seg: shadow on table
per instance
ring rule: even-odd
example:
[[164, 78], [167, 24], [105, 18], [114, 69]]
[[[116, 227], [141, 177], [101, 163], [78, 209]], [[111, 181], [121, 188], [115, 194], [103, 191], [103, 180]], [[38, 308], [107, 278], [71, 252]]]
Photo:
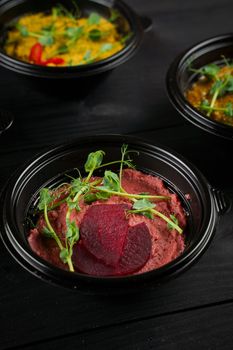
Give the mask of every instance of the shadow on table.
[[82, 78], [58, 79], [47, 79], [19, 76], [18, 74], [17, 80], [19, 80], [19, 83], [27, 87], [28, 90], [33, 90], [37, 93], [49, 96], [60, 97], [63, 99], [74, 99], [79, 100], [84, 98], [93, 91], [101, 84], [104, 82], [111, 72], [105, 72], [98, 75]]

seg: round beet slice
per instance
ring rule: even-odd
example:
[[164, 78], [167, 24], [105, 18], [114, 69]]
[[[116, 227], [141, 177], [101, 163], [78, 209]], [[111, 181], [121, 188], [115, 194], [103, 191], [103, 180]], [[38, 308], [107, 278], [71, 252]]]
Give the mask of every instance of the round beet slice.
[[126, 204], [98, 204], [90, 207], [85, 214], [80, 227], [80, 234], [83, 244], [87, 250], [99, 260], [100, 260], [107, 265], [116, 266], [122, 253], [126, 235], [128, 231], [128, 221], [126, 217], [125, 211], [131, 207]]
[[115, 267], [111, 266], [105, 264], [99, 260], [89, 252], [87, 250], [82, 243], [83, 242], [78, 242], [80, 243], [76, 244], [73, 250], [72, 260], [76, 270], [84, 273], [87, 274], [95, 276], [111, 276], [115, 275]]
[[150, 256], [152, 244], [151, 241], [151, 236], [148, 228], [145, 223], [141, 223], [136, 225], [129, 228], [125, 241], [122, 256], [121, 256], [117, 270], [117, 274], [123, 275], [125, 274], [129, 274], [138, 270], [147, 262]]
[[99, 260], [86, 249], [82, 241], [76, 244], [73, 250], [72, 260], [74, 264], [76, 270], [90, 275], [99, 276], [108, 276], [125, 275], [133, 273], [139, 270], [148, 260], [150, 255], [151, 249], [151, 237], [148, 229], [145, 223], [142, 223], [129, 228], [125, 240], [123, 251], [119, 263], [115, 267], [113, 266], [106, 265], [103, 261]]

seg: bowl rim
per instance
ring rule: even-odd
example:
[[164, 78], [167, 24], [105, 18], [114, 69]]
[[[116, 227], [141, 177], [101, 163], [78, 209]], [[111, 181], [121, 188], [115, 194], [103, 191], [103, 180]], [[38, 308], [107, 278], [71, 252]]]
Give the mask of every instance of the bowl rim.
[[[55, 79], [72, 77], [84, 77], [104, 72], [104, 71], [112, 69], [131, 58], [140, 46], [142, 41], [144, 32], [142, 23], [140, 18], [130, 6], [121, 0], [115, 0], [107, 6], [108, 2], [97, 2], [90, 0], [87, 1], [90, 3], [95, 4], [107, 8], [119, 8], [122, 14], [130, 24], [131, 28], [133, 34], [126, 46], [119, 51], [109, 57], [96, 62], [82, 65], [57, 67], [42, 66], [22, 61], [6, 54], [2, 48], [0, 48], [0, 65], [13, 71], [30, 76]], [[11, 4], [6, 10], [13, 7], [15, 1], [17, 7], [21, 4], [27, 0], [5, 0], [0, 6], [0, 10], [5, 6]]]
[[[6, 184], [0, 195], [0, 202], [2, 206], [3, 214], [0, 218], [0, 227], [2, 226], [0, 233], [3, 242], [7, 249], [19, 263], [21, 265], [30, 272], [44, 280], [48, 280], [53, 283], [60, 285], [60, 281], [61, 276], [67, 286], [76, 289], [79, 281], [88, 282], [93, 282], [105, 285], [111, 283], [116, 285], [127, 283], [136, 283], [139, 281], [154, 281], [165, 274], [169, 272], [169, 276], [173, 274], [174, 276], [183, 270], [199, 257], [209, 244], [215, 232], [216, 225], [218, 220], [218, 215], [211, 187], [205, 178], [199, 170], [182, 156], [169, 148], [157, 143], [151, 144], [140, 138], [113, 134], [104, 135], [99, 135], [78, 138], [75, 142], [71, 142], [55, 147], [36, 155], [30, 160], [23, 164], [11, 177]], [[178, 159], [180, 167], [183, 166], [198, 179], [198, 182], [204, 190], [205, 194], [208, 198], [210, 206], [208, 214], [209, 221], [207, 227], [203, 227], [203, 221], [199, 229], [202, 233], [201, 237], [195, 245], [188, 248], [178, 257], [169, 263], [159, 268], [140, 274], [132, 275], [103, 277], [86, 275], [78, 272], [72, 273], [61, 269], [47, 262], [35, 254], [28, 245], [26, 250], [22, 243], [18, 242], [14, 235], [11, 228], [18, 229], [14, 223], [12, 227], [7, 224], [6, 203], [7, 198], [11, 197], [14, 188], [17, 184], [16, 179], [21, 180], [19, 175], [23, 176], [23, 170], [25, 173], [33, 167], [35, 163], [52, 156], [56, 153], [61, 155], [61, 151], [70, 147], [76, 147], [79, 143], [82, 147], [95, 141], [105, 140], [110, 137], [111, 141], [121, 144], [126, 141], [129, 143], [134, 143], [147, 150], [152, 152], [157, 151], [162, 149], [165, 154], [169, 154], [174, 161]]]
[[200, 53], [209, 47], [213, 48], [203, 53], [198, 56], [199, 57], [203, 56], [219, 46], [226, 46], [228, 41], [232, 41], [232, 47], [233, 45], [233, 33], [228, 33], [226, 34], [222, 34], [202, 40], [191, 46], [186, 49], [179, 54], [175, 58], [170, 65], [167, 71], [166, 78], [166, 84], [167, 94], [170, 101], [177, 111], [187, 120], [196, 126], [210, 133], [221, 137], [228, 140], [233, 140], [233, 126], [232, 126], [219, 122], [207, 117], [207, 116], [199, 111], [191, 105], [185, 97], [178, 80], [178, 76], [179, 72], [185, 63], [193, 57], [196, 58], [194, 54]]

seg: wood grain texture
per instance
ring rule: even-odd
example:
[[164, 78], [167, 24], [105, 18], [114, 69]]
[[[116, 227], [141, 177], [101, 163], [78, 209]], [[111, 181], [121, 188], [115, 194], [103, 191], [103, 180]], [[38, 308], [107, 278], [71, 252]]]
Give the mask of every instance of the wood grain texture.
[[[125, 350], [149, 350], [153, 349], [164, 350], [184, 350], [188, 349], [192, 350], [201, 349], [215, 350], [217, 349], [230, 350], [233, 339], [232, 327], [228, 326], [233, 323], [233, 304], [222, 304], [224, 305], [215, 306], [187, 311], [140, 321], [127, 323], [114, 327], [108, 327], [90, 332], [86, 332], [79, 334], [72, 334], [68, 337], [53, 339], [44, 342], [42, 341], [37, 344], [30, 344], [22, 349], [34, 348], [36, 350], [43, 350], [46, 345], [46, 350], [61, 349], [68, 350], [75, 347], [81, 350], [89, 350], [102, 348], [107, 349], [116, 350], [120, 349]], [[21, 349], [20, 347], [11, 349]]]
[[[8, 131], [0, 136], [0, 188], [5, 182], [11, 173], [19, 166], [39, 152], [55, 145], [73, 140], [80, 136], [93, 134], [108, 133], [130, 134], [141, 137], [152, 143], [158, 142], [175, 150], [197, 166], [212, 185], [221, 189], [233, 200], [232, 173], [229, 168], [232, 160], [233, 144], [214, 137], [189, 124], [173, 109], [166, 96], [165, 77], [169, 65], [177, 54], [199, 41], [211, 36], [232, 31], [232, 18], [233, 4], [231, 0], [203, 0], [194, 1], [171, 0], [155, 1], [128, 0], [138, 13], [153, 18], [153, 30], [145, 35], [142, 46], [133, 59], [110, 73], [81, 85], [78, 81], [67, 82], [64, 86], [60, 84], [51, 84], [25, 79], [0, 67], [0, 107], [11, 111], [15, 117], [14, 123]], [[146, 290], [142, 293], [120, 297], [88, 295], [52, 286], [32, 276], [16, 263], [0, 242], [0, 349], [20, 348], [35, 349], [134, 349], [232, 349], [233, 267], [233, 210], [222, 217], [211, 245], [195, 266], [176, 279], [154, 289]]]

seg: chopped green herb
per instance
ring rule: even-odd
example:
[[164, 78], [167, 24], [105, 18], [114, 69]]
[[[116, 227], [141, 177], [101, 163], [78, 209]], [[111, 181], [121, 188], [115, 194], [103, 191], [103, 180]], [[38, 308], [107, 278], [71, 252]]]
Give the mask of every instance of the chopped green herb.
[[46, 227], [44, 227], [43, 230], [43, 234], [48, 238], [53, 238], [54, 236], [53, 232], [52, 232]]
[[94, 12], [90, 14], [88, 18], [88, 24], [91, 25], [96, 25], [100, 23], [100, 19], [101, 19], [100, 15], [97, 13]]
[[66, 45], [61, 45], [61, 47], [60, 45], [56, 51], [56, 55], [67, 53], [69, 50], [68, 46]]
[[112, 50], [113, 46], [113, 44], [109, 43], [105, 43], [101, 46], [100, 51], [102, 53]]
[[93, 30], [89, 31], [88, 35], [89, 37], [92, 41], [96, 41], [100, 40], [102, 36], [102, 32], [98, 29], [91, 29]]
[[91, 50], [87, 50], [83, 58], [84, 61], [89, 61], [91, 58]]
[[22, 36], [25, 37], [29, 36], [29, 32], [26, 26], [20, 25], [22, 24], [17, 23], [15, 26], [19, 31]]
[[65, 32], [67, 37], [71, 39], [73, 41], [71, 42], [76, 42], [84, 33], [83, 26], [79, 26], [81, 27], [70, 27], [66, 28], [66, 31]]
[[103, 188], [113, 191], [120, 191], [120, 180], [118, 174], [115, 173], [111, 171], [106, 170], [104, 174], [103, 183]]
[[86, 194], [84, 197], [84, 201], [89, 204], [98, 200], [107, 200], [111, 195], [109, 193], [105, 192], [98, 191], [100, 192]]
[[228, 102], [225, 107], [225, 111], [224, 111], [226, 116], [233, 117], [233, 104], [232, 102]]
[[45, 46], [49, 46], [53, 45], [54, 41], [54, 38], [50, 35], [43, 35], [45, 36], [41, 36], [38, 41], [40, 41], [38, 42]]
[[42, 188], [40, 191], [39, 199], [40, 198], [38, 205], [38, 209], [40, 210], [44, 210], [46, 206], [47, 208], [53, 200], [52, 195], [51, 197], [50, 190], [47, 188]]

